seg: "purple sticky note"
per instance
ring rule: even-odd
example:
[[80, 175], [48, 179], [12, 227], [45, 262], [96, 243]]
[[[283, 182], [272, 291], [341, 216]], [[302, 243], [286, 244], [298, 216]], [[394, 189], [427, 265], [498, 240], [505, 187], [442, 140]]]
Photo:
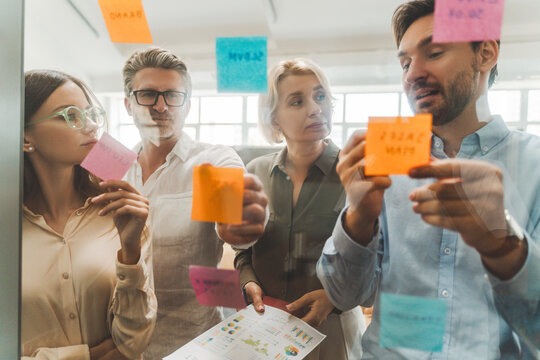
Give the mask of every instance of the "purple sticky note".
[[473, 41], [496, 40], [500, 40], [504, 6], [504, 0], [436, 0], [435, 4], [433, 38], [433, 42], [437, 43], [452, 42], [468, 42]]
[[103, 180], [109, 180], [111, 179], [118, 180], [122, 179], [133, 162], [137, 158], [137, 154], [126, 147], [118, 141], [106, 133], [104, 133], [99, 141], [97, 142], [81, 164], [81, 166], [89, 171]]
[[189, 276], [198, 301], [201, 305], [216, 306], [220, 306], [232, 308], [242, 308], [246, 307], [243, 297], [240, 284], [238, 270], [224, 270], [210, 267], [206, 267], [191, 265], [189, 268]]

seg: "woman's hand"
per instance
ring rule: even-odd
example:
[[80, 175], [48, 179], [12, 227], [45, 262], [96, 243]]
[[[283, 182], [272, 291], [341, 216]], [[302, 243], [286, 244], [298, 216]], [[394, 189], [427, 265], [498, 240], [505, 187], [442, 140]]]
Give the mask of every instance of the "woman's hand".
[[334, 305], [331, 303], [324, 290], [320, 289], [307, 293], [296, 301], [287, 305], [289, 312], [293, 313], [303, 309], [305, 314], [302, 320], [315, 327], [319, 326], [323, 323], [334, 308]]
[[109, 214], [113, 214], [114, 223], [117, 228], [121, 242], [122, 247], [121, 251], [122, 263], [127, 264], [136, 264], [140, 258], [141, 237], [149, 212], [149, 201], [144, 197], [133, 187], [127, 182], [120, 180], [109, 180], [100, 183], [101, 188], [109, 191], [93, 198], [92, 202], [96, 204], [105, 204], [104, 208], [100, 210], [99, 215], [104, 216]]
[[120, 353], [113, 342], [110, 338], [105, 340], [101, 343], [95, 346], [90, 348], [90, 360], [127, 360], [127, 358]]
[[264, 304], [262, 299], [264, 295], [262, 290], [260, 286], [253, 281], [247, 283], [244, 287], [247, 295], [247, 301], [252, 302], [255, 309], [258, 313], [264, 313], [265, 307], [264, 309]]

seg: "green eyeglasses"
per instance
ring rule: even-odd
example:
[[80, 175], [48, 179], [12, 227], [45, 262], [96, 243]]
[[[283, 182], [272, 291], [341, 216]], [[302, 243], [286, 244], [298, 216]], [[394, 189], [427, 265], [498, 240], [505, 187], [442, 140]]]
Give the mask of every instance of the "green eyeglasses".
[[61, 115], [70, 127], [77, 130], [85, 128], [87, 119], [89, 119], [93, 122], [99, 127], [103, 126], [106, 121], [106, 112], [102, 109], [98, 107], [93, 106], [84, 110], [82, 110], [75, 106], [68, 106], [63, 110], [42, 118], [32, 121], [24, 126], [28, 127], [42, 121], [46, 120], [50, 118], [56, 117]]

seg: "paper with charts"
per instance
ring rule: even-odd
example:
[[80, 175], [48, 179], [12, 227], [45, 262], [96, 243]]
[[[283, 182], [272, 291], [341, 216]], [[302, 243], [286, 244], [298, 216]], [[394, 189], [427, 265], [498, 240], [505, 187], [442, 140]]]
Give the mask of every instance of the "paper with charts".
[[166, 360], [266, 360], [296, 360], [303, 359], [323, 341], [326, 335], [322, 334], [308, 324], [286, 312], [270, 306], [265, 306], [265, 314], [259, 315], [251, 305], [229, 317], [193, 340], [163, 360]]

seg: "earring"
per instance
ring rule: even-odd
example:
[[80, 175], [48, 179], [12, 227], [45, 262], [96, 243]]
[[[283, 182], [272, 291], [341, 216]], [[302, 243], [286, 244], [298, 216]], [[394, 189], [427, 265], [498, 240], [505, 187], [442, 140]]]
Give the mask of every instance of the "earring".
[[28, 148], [28, 152], [29, 150], [30, 152], [34, 150], [35, 149], [31, 146], [29, 146]]

